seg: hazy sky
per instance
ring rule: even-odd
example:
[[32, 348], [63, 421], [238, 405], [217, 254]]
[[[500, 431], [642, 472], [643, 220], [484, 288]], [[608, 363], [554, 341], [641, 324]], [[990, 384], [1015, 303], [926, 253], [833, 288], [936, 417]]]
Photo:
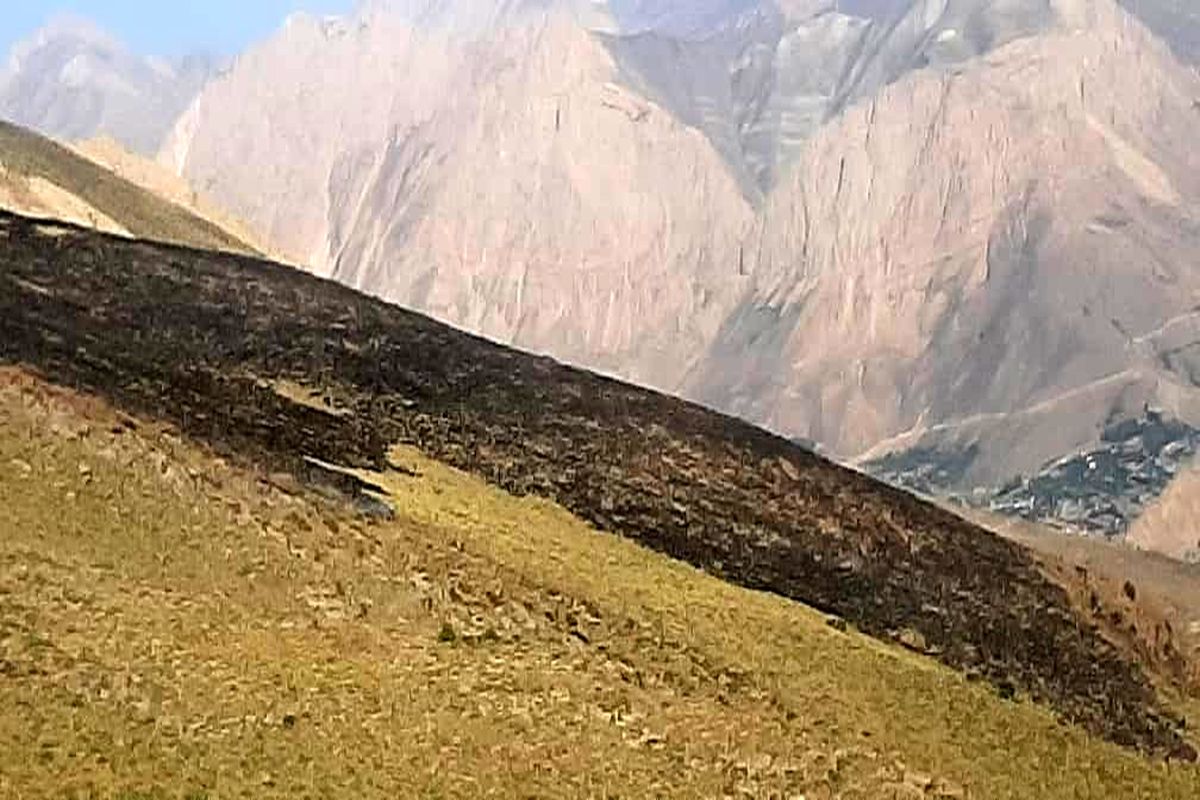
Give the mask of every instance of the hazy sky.
[[271, 33], [290, 12], [300, 9], [320, 13], [336, 13], [348, 11], [356, 5], [355, 0], [0, 0], [0, 57], [7, 53], [13, 43], [31, 33], [56, 14], [65, 12], [91, 19], [138, 52], [145, 54], [175, 56], [191, 52], [234, 55], [250, 43]]

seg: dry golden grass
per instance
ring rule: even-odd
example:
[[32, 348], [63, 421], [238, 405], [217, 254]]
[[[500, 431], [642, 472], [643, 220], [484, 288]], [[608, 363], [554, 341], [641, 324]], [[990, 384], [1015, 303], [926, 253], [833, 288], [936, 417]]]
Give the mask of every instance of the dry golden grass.
[[0, 384], [0, 797], [497, 797], [1012, 798], [1194, 798], [1200, 779], [1196, 768], [1157, 765], [1063, 727], [1038, 707], [1009, 702], [928, 661], [829, 626], [822, 616], [797, 604], [736, 588], [587, 527], [551, 504], [512, 497], [407, 451], [394, 458], [420, 476], [380, 475], [398, 511], [394, 520], [373, 522], [354, 516], [339, 503], [297, 489], [286, 476], [259, 476], [223, 462], [162, 430], [10, 372]]

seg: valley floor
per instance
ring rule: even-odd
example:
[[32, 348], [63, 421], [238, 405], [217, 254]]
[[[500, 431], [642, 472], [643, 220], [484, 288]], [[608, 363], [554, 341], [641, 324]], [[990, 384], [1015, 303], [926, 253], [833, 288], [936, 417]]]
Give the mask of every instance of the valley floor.
[[517, 499], [410, 451], [393, 452], [394, 472], [375, 476], [397, 510], [394, 519], [368, 518], [281, 475], [263, 475], [223, 461], [159, 426], [7, 368], [0, 376], [0, 794], [14, 798], [444, 797], [1067, 798], [1195, 798], [1200, 776], [1194, 766], [1163, 765], [1063, 726], [1041, 707], [1002, 700], [994, 690], [917, 656], [830, 625], [827, 618], [794, 602], [737, 588], [589, 527], [546, 501]]

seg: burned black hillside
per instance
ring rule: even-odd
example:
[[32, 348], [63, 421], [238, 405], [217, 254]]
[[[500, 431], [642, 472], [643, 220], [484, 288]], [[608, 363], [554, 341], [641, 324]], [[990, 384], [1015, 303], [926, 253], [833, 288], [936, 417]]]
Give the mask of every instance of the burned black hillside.
[[[266, 470], [303, 472], [306, 457], [346, 466], [383, 469], [390, 446], [402, 442], [511, 491], [550, 498], [593, 524], [752, 588], [773, 591], [843, 617], [874, 636], [915, 642], [944, 663], [991, 681], [1003, 692], [1025, 692], [1067, 718], [1121, 744], [1165, 754], [1181, 744], [1176, 721], [1161, 708], [1146, 676], [1076, 616], [1064, 592], [1041, 574], [1026, 551], [928, 504], [829, 462], [760, 429], [694, 405], [505, 348], [300, 272], [251, 259], [124, 240], [77, 229], [0, 215], [0, 362], [30, 366], [54, 381], [101, 394], [128, 411], [157, 416], [224, 453], [252, 461]], [[286, 380], [323, 392], [342, 413], [332, 414], [286, 398], [269, 384]]]

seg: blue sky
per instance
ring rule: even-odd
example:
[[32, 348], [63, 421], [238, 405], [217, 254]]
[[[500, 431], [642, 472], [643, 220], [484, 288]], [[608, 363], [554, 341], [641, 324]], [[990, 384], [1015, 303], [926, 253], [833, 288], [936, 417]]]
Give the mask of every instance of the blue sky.
[[355, 0], [0, 0], [0, 59], [17, 40], [25, 37], [57, 14], [65, 12], [89, 18], [140, 53], [150, 55], [176, 56], [194, 52], [231, 55], [243, 50], [247, 44], [265, 37], [278, 27], [289, 12], [301, 9], [318, 13], [343, 13], [355, 7]]

